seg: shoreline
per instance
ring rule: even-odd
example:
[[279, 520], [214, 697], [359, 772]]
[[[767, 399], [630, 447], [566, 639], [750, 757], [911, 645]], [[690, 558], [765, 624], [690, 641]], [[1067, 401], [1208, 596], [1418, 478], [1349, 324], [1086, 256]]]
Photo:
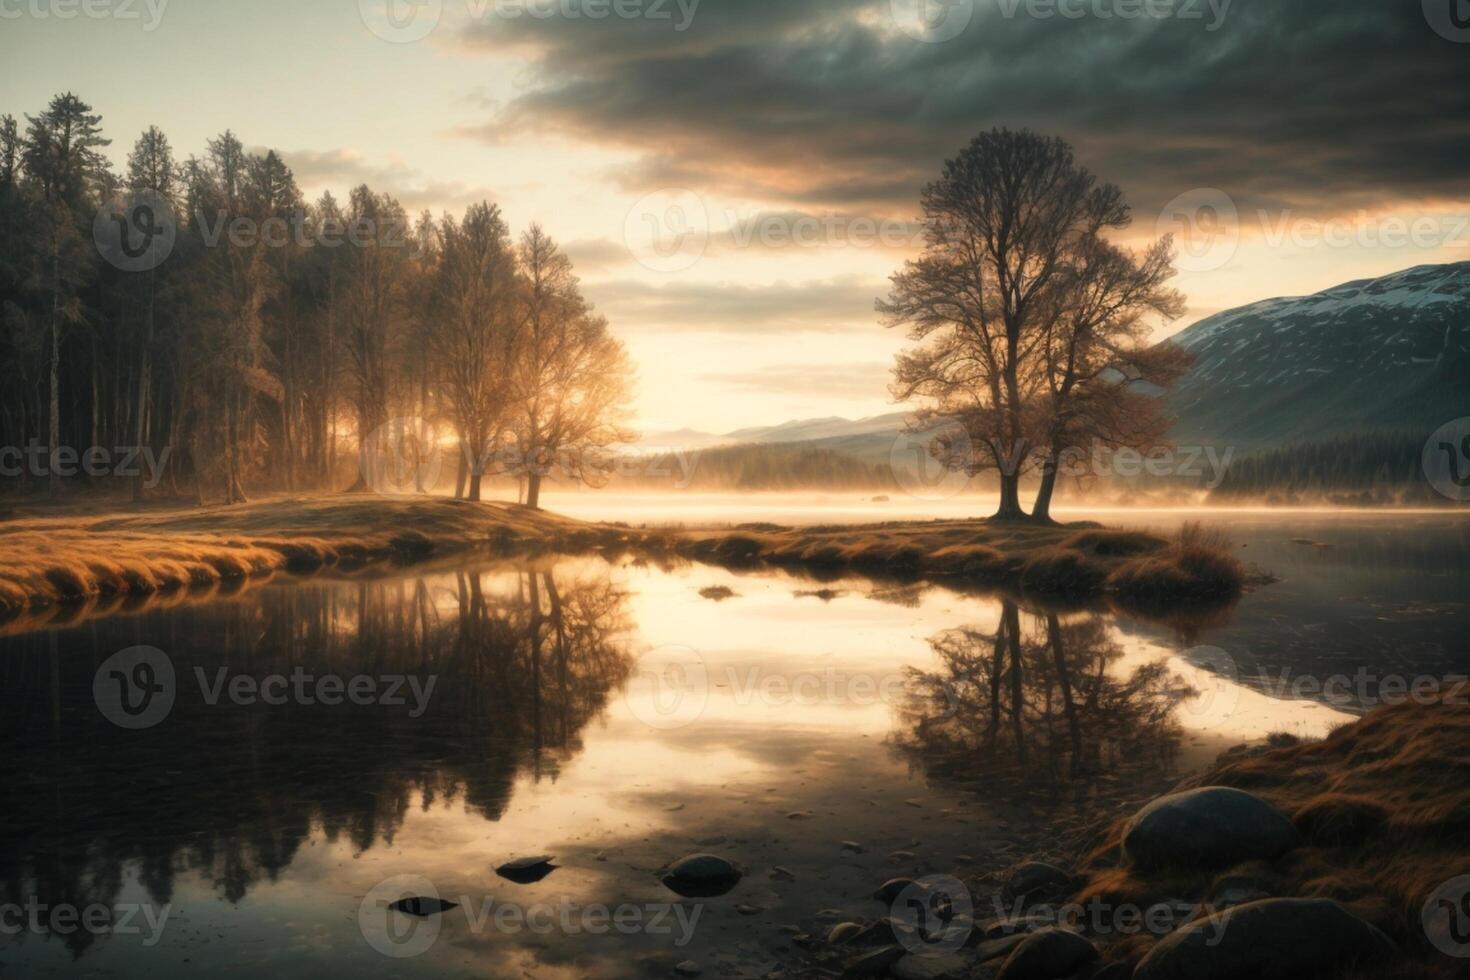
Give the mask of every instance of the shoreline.
[[[1104, 795], [1080, 821], [1031, 829], [1029, 844], [1008, 865], [872, 884], [886, 911], [875, 919], [813, 929], [791, 966], [791, 977], [1098, 978], [1203, 978], [1329, 976], [1368, 980], [1447, 980], [1461, 974], [1464, 941], [1431, 925], [1436, 897], [1463, 895], [1464, 840], [1470, 814], [1470, 788], [1462, 779], [1470, 749], [1470, 685], [1442, 687], [1431, 699], [1385, 705], [1315, 741], [1279, 735], [1233, 747], [1153, 796]], [[1150, 813], [1202, 813], [1242, 799], [1280, 826], [1264, 827], [1238, 812], [1219, 834], [1202, 824], [1148, 822]], [[950, 900], [960, 887], [969, 891], [972, 913], [939, 932], [922, 926], [907, 907], [915, 898]], [[1032, 973], [1028, 968], [1070, 957], [1069, 965]], [[1266, 845], [1261, 838], [1285, 831], [1285, 841]]]
[[38, 610], [106, 598], [132, 599], [193, 592], [286, 572], [311, 573], [324, 567], [357, 568], [384, 562], [402, 566], [484, 547], [498, 557], [615, 550], [654, 558], [671, 557], [739, 568], [763, 564], [821, 575], [853, 573], [1016, 590], [1041, 597], [1082, 602], [1113, 599], [1147, 613], [1153, 604], [1231, 604], [1248, 581], [1244, 570], [1219, 540], [1171, 540], [1152, 532], [1107, 529], [1091, 524], [1046, 526], [966, 520], [797, 527], [749, 523], [728, 529], [634, 528], [622, 523], [589, 522], [509, 503], [463, 501], [439, 497], [337, 496], [278, 497], [251, 504], [15, 517], [0, 524], [0, 620], [15, 619]]

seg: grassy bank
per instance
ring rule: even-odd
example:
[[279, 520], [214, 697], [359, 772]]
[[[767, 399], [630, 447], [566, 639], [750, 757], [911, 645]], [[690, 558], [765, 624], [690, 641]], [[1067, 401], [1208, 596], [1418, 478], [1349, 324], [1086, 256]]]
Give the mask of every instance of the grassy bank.
[[901, 575], [1008, 588], [1078, 600], [1109, 593], [1137, 602], [1223, 601], [1239, 593], [1244, 574], [1224, 543], [1192, 529], [1173, 541], [1145, 532], [1086, 528], [1009, 526], [973, 521], [791, 529], [765, 525], [723, 530], [636, 530], [620, 525], [588, 523], [503, 502], [472, 503], [443, 498], [342, 495], [272, 499], [247, 505], [104, 513], [43, 513], [12, 517], [0, 526], [0, 618], [93, 600], [169, 596], [261, 578], [281, 571], [308, 572], [325, 567], [358, 567], [377, 562], [409, 563], [477, 548], [498, 557], [543, 551], [580, 552], [613, 549], [737, 566], [766, 564], [824, 572]]
[[795, 528], [748, 524], [730, 531], [690, 531], [671, 536], [666, 546], [693, 559], [734, 566], [760, 564], [844, 571], [906, 573], [925, 578], [1010, 587], [1038, 595], [1083, 598], [1111, 594], [1132, 602], [1222, 601], [1237, 597], [1246, 582], [1246, 572], [1222, 537], [1188, 524], [1174, 540], [1147, 531], [1107, 529], [1095, 526], [1041, 526], [968, 521]]
[[378, 562], [408, 563], [498, 542], [504, 549], [581, 549], [618, 536], [617, 531], [510, 504], [464, 502], [445, 498], [354, 496], [279, 498], [255, 504], [144, 512], [22, 517], [0, 524], [0, 615], [13, 615], [41, 607], [113, 596], [147, 596], [188, 591], [285, 571], [311, 571], [326, 566], [355, 567]]
[[[1391, 978], [1463, 977], [1463, 963], [1432, 947], [1426, 936], [1421, 910], [1443, 882], [1467, 871], [1466, 852], [1470, 839], [1470, 711], [1465, 684], [1458, 684], [1427, 704], [1410, 701], [1378, 709], [1318, 742], [1290, 744], [1272, 750], [1227, 753], [1212, 769], [1189, 781], [1191, 786], [1229, 786], [1258, 795], [1291, 817], [1305, 843], [1275, 861], [1258, 861], [1212, 872], [1144, 874], [1122, 863], [1121, 846], [1126, 820], [1103, 826], [1090, 860], [1086, 885], [1076, 898], [1145, 907], [1163, 901], [1206, 902], [1232, 879], [1247, 879], [1271, 896], [1334, 899], [1387, 933], [1411, 960], [1356, 975]], [[1155, 941], [1142, 933], [1104, 948], [1106, 956], [1136, 963]]]

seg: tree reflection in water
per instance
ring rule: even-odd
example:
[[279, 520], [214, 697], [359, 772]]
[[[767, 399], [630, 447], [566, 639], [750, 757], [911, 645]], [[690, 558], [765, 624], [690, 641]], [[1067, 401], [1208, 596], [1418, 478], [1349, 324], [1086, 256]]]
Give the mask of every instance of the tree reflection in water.
[[[169, 902], [177, 874], [198, 873], [231, 902], [239, 902], [257, 881], [275, 879], [312, 837], [349, 841], [356, 852], [390, 841], [416, 799], [425, 810], [455, 800], [491, 821], [503, 814], [518, 774], [551, 779], [581, 747], [578, 736], [630, 674], [624, 593], [603, 571], [574, 574], [540, 568], [511, 573], [470, 573], [347, 585], [308, 584], [253, 592], [239, 601], [196, 606], [0, 640], [0, 724], [9, 750], [0, 761], [0, 777], [10, 797], [0, 835], [0, 903], [112, 904], [133, 871], [155, 904]], [[300, 669], [312, 675], [437, 677], [427, 709], [415, 719], [411, 694], [406, 706], [343, 704], [209, 704], [200, 693], [196, 668], [212, 682], [221, 668], [258, 678]], [[93, 674], [108, 656], [135, 643], [157, 646], [173, 660], [179, 694], [167, 719], [150, 730], [126, 731], [111, 726], [92, 703]], [[63, 939], [78, 956], [96, 936], [79, 928]]]
[[1126, 673], [1118, 668], [1124, 652], [1111, 633], [1108, 618], [1094, 613], [1066, 615], [1044, 610], [1024, 613], [1016, 601], [1004, 598], [995, 630], [964, 627], [942, 633], [929, 640], [943, 667], [936, 672], [915, 672], [900, 711], [900, 723], [893, 744], [916, 764], [938, 776], [969, 782], [982, 779], [986, 792], [1016, 797], [1086, 796], [1088, 786], [1100, 779], [1111, 780], [1122, 770], [1167, 773], [1174, 764], [1183, 732], [1175, 717], [1179, 704], [1193, 693], [1161, 662], [1146, 664]]

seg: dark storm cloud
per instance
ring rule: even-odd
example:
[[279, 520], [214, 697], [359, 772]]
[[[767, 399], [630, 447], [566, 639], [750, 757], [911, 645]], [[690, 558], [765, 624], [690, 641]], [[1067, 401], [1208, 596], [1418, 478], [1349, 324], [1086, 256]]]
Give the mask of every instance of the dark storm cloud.
[[[642, 151], [638, 163], [613, 175], [633, 190], [675, 186], [783, 200], [795, 206], [901, 215], [913, 211], [919, 187], [976, 132], [995, 125], [1024, 126], [1069, 138], [1090, 168], [1122, 186], [1143, 215], [1185, 190], [1211, 186], [1226, 189], [1242, 206], [1337, 211], [1430, 197], [1464, 199], [1470, 138], [1470, 44], [1451, 42], [1430, 28], [1419, 2], [1401, 0], [1060, 0], [1076, 17], [1062, 16], [1054, 0], [974, 0], [973, 16], [962, 34], [938, 44], [916, 40], [896, 28], [888, 0], [702, 0], [687, 30], [653, 19], [496, 18], [471, 25], [461, 39], [468, 45], [532, 56], [538, 83], [470, 133], [488, 139], [540, 128]], [[1162, 3], [1174, 16], [1125, 19], [1116, 13]]]

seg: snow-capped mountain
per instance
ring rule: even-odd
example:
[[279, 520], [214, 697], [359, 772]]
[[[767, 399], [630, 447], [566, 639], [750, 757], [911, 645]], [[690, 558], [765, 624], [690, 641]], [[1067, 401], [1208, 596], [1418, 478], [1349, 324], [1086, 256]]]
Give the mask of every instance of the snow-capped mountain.
[[1431, 431], [1451, 419], [1470, 415], [1470, 262], [1416, 267], [1376, 279], [1351, 282], [1308, 296], [1266, 300], [1205, 318], [1172, 338], [1197, 356], [1197, 362], [1170, 397], [1170, 407], [1179, 420], [1171, 435], [1178, 444], [1227, 444], [1250, 449], [1366, 431]]

